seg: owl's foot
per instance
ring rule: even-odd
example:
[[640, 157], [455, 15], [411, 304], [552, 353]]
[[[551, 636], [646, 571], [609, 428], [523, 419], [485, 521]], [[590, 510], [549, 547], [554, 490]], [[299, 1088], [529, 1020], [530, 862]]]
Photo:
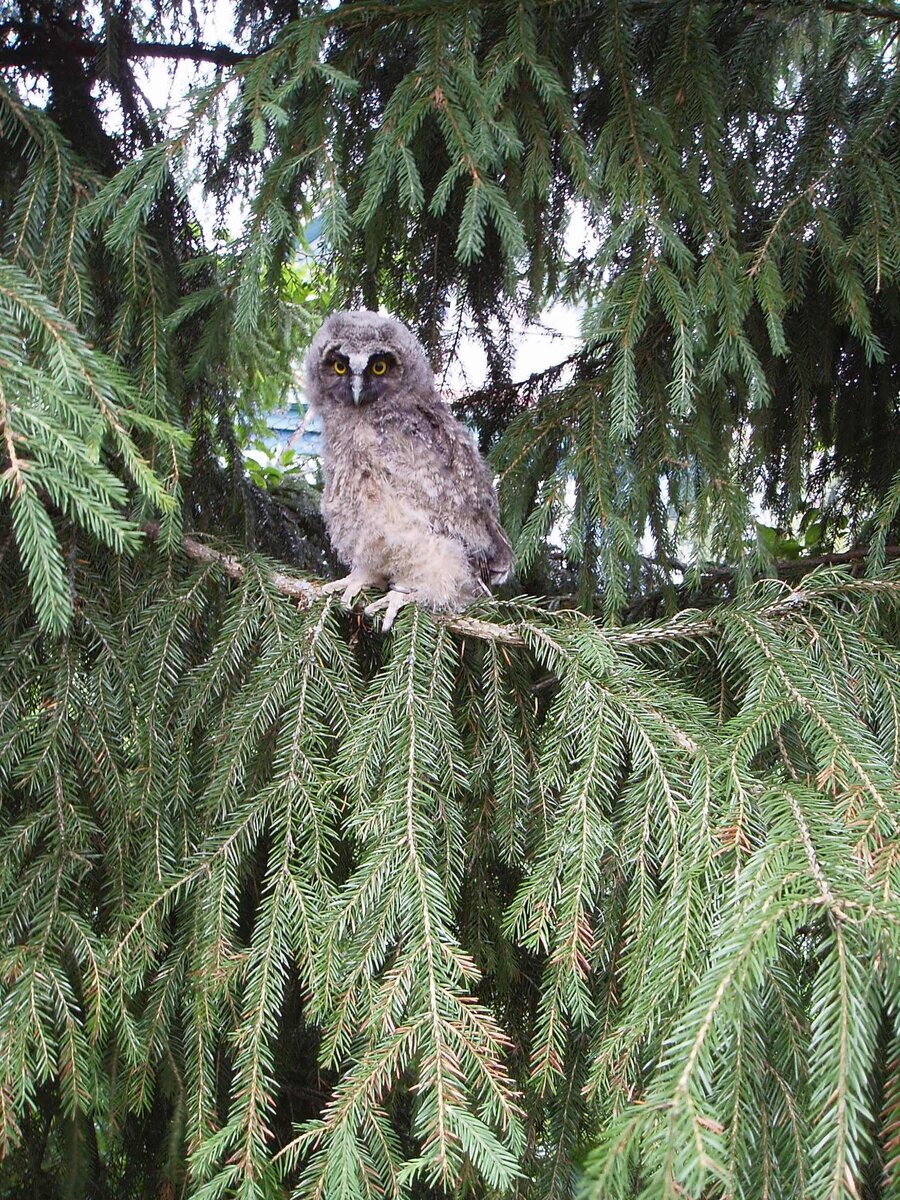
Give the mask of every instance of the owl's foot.
[[384, 610], [385, 614], [382, 626], [384, 633], [390, 629], [398, 612], [407, 604], [413, 602], [413, 591], [401, 589], [395, 587], [390, 590], [382, 597], [366, 606], [364, 611], [368, 616]]
[[332, 581], [322, 586], [321, 591], [326, 595], [342, 592], [341, 601], [344, 606], [350, 607], [360, 591], [376, 582], [367, 575], [351, 571], [351, 574], [341, 579]]

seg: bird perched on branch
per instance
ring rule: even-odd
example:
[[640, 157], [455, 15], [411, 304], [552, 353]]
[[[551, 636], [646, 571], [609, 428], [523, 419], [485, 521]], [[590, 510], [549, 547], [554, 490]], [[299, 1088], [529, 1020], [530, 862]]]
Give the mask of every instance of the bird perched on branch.
[[404, 324], [393, 318], [362, 310], [336, 313], [326, 320], [312, 343], [307, 360], [308, 398], [323, 421], [325, 486], [321, 510], [335, 551], [350, 568], [350, 575], [325, 586], [328, 592], [343, 591], [343, 603], [350, 605], [360, 590], [369, 586], [388, 589], [385, 595], [366, 607], [367, 614], [384, 610], [384, 629], [390, 628], [399, 609], [412, 600], [434, 611], [458, 609], [508, 576], [512, 566], [511, 544], [499, 522], [498, 503], [491, 476], [469, 432], [455, 419], [438, 393], [423, 346]]

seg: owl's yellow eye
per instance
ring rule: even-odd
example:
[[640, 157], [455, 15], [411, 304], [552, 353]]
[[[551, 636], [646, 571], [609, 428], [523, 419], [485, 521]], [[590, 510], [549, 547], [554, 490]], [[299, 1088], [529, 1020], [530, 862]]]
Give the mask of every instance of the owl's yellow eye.
[[333, 363], [333, 368], [336, 374], [343, 376], [347, 372], [348, 368], [346, 363], [339, 360], [335, 359]]
[[382, 358], [378, 358], [373, 361], [370, 368], [373, 375], [378, 377], [385, 375], [388, 369], [388, 364], [386, 360]]

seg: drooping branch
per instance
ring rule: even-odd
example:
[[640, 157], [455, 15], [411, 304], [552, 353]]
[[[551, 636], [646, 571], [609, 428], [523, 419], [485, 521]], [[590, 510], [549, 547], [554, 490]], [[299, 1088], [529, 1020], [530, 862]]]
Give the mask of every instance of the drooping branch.
[[[900, 21], [900, 7], [896, 4], [885, 5], [873, 4], [851, 0], [815, 0], [825, 11], [841, 15], [857, 15], [864, 18], [871, 18], [882, 20]], [[765, 9], [777, 13], [779, 9], [809, 9], [810, 5], [806, 3], [771, 4], [765, 5]]]
[[[60, 54], [85, 59], [102, 59], [108, 48], [105, 40], [75, 35], [71, 30], [52, 25], [7, 21], [0, 28], [0, 34], [13, 33], [18, 39], [15, 45], [0, 46], [0, 68], [19, 68], [41, 73], [60, 60]], [[237, 66], [256, 58], [267, 51], [244, 52], [224, 44], [143, 42], [125, 36], [116, 41], [116, 57], [131, 59], [159, 58], [209, 64], [224, 68]], [[853, 0], [816, 0], [817, 7], [837, 15], [853, 15], [876, 20], [900, 21], [900, 8], [896, 5], [870, 4]], [[331, 23], [344, 25], [377, 18], [380, 13], [395, 20], [398, 15], [397, 7], [376, 4], [337, 5], [327, 16]], [[757, 8], [758, 14], [773, 19], [802, 13], [811, 7], [807, 0], [785, 3], [760, 3]], [[634, 6], [636, 12], [651, 11], [658, 6], [660, 0], [639, 0]], [[562, 0], [542, 0], [545, 6], [552, 7]], [[443, 5], [444, 0], [437, 0], [436, 8]], [[418, 11], [428, 7], [419, 5]]]

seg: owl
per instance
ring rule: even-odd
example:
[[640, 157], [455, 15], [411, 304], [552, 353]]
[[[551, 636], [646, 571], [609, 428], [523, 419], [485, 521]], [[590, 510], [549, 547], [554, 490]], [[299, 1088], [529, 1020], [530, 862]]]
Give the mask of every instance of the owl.
[[325, 586], [327, 592], [341, 591], [348, 606], [363, 587], [386, 589], [386, 594], [366, 607], [367, 614], [384, 610], [383, 629], [389, 629], [402, 605], [414, 601], [433, 611], [457, 610], [507, 577], [512, 567], [511, 545], [500, 523], [498, 504], [491, 476], [469, 432], [454, 418], [436, 390], [433, 374], [421, 343], [401, 321], [365, 310], [338, 312], [327, 319], [313, 340], [307, 359], [307, 396], [322, 420], [324, 485], [322, 512], [333, 546], [351, 573]]

